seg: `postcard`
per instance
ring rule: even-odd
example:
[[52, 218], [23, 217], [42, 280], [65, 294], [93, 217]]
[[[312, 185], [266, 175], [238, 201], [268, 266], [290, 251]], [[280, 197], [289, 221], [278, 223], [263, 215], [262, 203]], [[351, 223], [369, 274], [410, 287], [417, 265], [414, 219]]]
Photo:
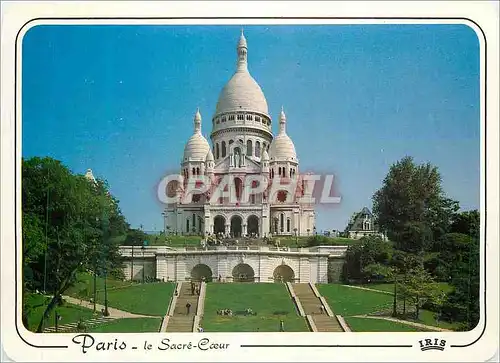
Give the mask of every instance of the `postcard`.
[[498, 353], [498, 6], [487, 2], [8, 2], [2, 5], [2, 347], [5, 361], [255, 362], [322, 361], [488, 361]]

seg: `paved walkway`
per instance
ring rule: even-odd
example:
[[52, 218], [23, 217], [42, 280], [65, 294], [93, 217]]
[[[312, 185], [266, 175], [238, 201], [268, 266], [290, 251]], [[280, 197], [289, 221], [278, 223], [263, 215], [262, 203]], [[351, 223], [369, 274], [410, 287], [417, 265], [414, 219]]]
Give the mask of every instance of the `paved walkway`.
[[389, 295], [393, 295], [393, 292], [392, 292], [381, 290], [369, 288], [359, 286], [351, 285], [341, 285], [346, 287], [358, 289], [370, 291], [387, 294]]
[[[109, 316], [113, 318], [143, 318], [162, 317], [160, 316], [144, 315], [136, 314], [109, 307], [108, 306], [108, 310], [110, 314]], [[87, 301], [72, 297], [68, 296], [63, 296], [63, 299], [69, 303], [81, 306], [89, 309], [93, 309], [93, 303]], [[96, 309], [99, 313], [104, 309], [104, 305], [96, 304]]]
[[442, 328], [434, 326], [423, 324], [405, 320], [393, 318], [391, 317], [375, 316], [361, 315], [357, 315], [352, 317], [361, 318], [366, 318], [373, 319], [386, 320], [399, 323], [430, 330], [437, 331], [447, 332], [451, 332], [452, 330]]

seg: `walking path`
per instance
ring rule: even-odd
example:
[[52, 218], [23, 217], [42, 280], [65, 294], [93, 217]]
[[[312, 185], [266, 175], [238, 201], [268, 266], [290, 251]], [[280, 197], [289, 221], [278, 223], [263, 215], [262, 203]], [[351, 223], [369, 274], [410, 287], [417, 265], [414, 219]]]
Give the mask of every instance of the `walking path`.
[[451, 332], [454, 330], [451, 330], [434, 326], [423, 324], [405, 320], [393, 318], [391, 317], [373, 316], [365, 315], [356, 315], [355, 318], [366, 318], [373, 319], [386, 320], [399, 323], [430, 330], [437, 331], [447, 332]]
[[364, 290], [376, 292], [391, 295], [393, 295], [393, 292], [386, 291], [382, 290], [375, 289], [364, 287], [352, 285], [341, 285], [343, 286], [351, 288]]
[[[159, 317], [155, 315], [146, 315], [136, 314], [128, 312], [114, 308], [108, 307], [109, 317], [116, 318], [146, 318]], [[91, 302], [68, 296], [63, 296], [63, 299], [69, 303], [81, 306], [89, 309], [93, 309], [93, 304]], [[98, 304], [96, 302], [96, 310], [99, 312], [105, 308], [104, 305]]]

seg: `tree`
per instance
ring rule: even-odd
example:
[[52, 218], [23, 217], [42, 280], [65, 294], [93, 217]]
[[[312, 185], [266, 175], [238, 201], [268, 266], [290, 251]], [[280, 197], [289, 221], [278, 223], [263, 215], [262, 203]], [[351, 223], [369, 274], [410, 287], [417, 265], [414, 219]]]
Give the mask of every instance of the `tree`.
[[448, 231], [452, 217], [458, 209], [458, 203], [445, 197], [441, 184], [441, 178], [437, 168], [428, 163], [416, 165], [411, 157], [406, 157], [392, 166], [384, 180], [383, 185], [373, 196], [373, 211], [380, 229], [386, 232], [389, 239], [395, 242], [397, 249], [417, 253], [429, 249], [433, 241], [439, 238]]
[[480, 261], [479, 238], [472, 238], [468, 244], [468, 251], [463, 251], [460, 255], [460, 264], [455, 260], [452, 275], [451, 284], [454, 289], [448, 296], [442, 307], [442, 311], [443, 315], [447, 320], [463, 322], [461, 330], [471, 330], [479, 323], [480, 313], [479, 295], [480, 293], [480, 278], [479, 274], [480, 268]]
[[[345, 281], [354, 280], [365, 280], [373, 276], [375, 268], [380, 272], [383, 268], [388, 266], [391, 259], [393, 247], [391, 243], [383, 240], [377, 236], [368, 236], [362, 238], [355, 243], [349, 246], [346, 252], [345, 261], [343, 271], [343, 278]], [[379, 278], [383, 276], [380, 274]]]
[[[121, 260], [115, 246], [102, 236], [123, 232], [127, 226], [116, 201], [109, 193], [105, 181], [91, 182], [82, 175], [75, 175], [60, 162], [54, 159], [34, 157], [30, 159], [23, 159], [22, 170], [23, 236], [23, 276], [31, 271], [31, 280], [24, 293], [35, 288], [41, 288], [51, 293], [52, 297], [40, 322], [37, 330], [42, 331], [45, 318], [57, 304], [61, 302], [61, 294], [74, 283], [77, 272], [96, 268], [96, 259], [102, 259], [106, 250], [105, 256], [110, 265], [120, 266]], [[109, 216], [109, 222], [105, 231], [101, 222], [103, 214]]]
[[469, 211], [464, 211], [460, 213], [456, 213], [453, 217], [453, 221], [451, 225], [450, 232], [453, 233], [458, 233], [468, 235], [474, 238], [479, 238], [480, 226], [480, 215], [478, 210], [473, 210]]
[[432, 303], [438, 305], [442, 303], [444, 296], [438, 285], [435, 284], [431, 275], [421, 266], [411, 269], [407, 275], [405, 280], [400, 284], [400, 291], [410, 303], [414, 304], [415, 310], [415, 317], [418, 321], [420, 310], [425, 303]]

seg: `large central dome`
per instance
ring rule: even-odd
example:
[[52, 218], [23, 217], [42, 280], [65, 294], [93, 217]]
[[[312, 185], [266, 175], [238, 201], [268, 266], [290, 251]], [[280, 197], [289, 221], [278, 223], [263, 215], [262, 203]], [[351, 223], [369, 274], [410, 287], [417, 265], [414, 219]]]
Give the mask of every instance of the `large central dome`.
[[261, 88], [248, 71], [247, 64], [247, 45], [245, 37], [242, 33], [237, 47], [238, 55], [238, 62], [236, 72], [223, 89], [220, 94], [216, 107], [215, 115], [231, 112], [244, 111], [250, 111], [263, 114], [268, 116], [268, 107], [267, 102]]
[[268, 115], [268, 106], [264, 95], [260, 87], [250, 74], [247, 72], [239, 72], [237, 71], [223, 89], [219, 97], [216, 107], [216, 114], [220, 114], [228, 112], [247, 111], [252, 111]]

